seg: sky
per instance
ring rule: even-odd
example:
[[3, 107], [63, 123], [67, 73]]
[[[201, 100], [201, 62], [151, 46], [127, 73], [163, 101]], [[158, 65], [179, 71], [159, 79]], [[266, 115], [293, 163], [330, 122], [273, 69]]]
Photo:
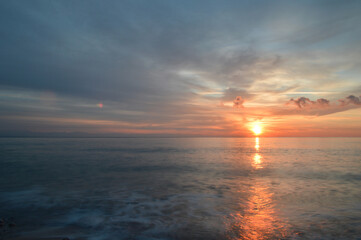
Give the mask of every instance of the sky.
[[361, 0], [260, 1], [162, 0], [101, 1], [83, 0], [72, 1], [32, 0], [0, 1], [0, 136], [55, 136], [134, 137], [154, 136], [161, 137], [254, 137], [252, 130], [256, 125], [263, 130], [261, 136], [270, 137], [333, 137], [361, 136]]

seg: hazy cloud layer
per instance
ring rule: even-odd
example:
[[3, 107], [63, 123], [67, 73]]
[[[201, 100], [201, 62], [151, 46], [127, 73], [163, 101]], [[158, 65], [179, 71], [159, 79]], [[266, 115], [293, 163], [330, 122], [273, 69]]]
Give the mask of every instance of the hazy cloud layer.
[[[178, 134], [196, 129], [203, 129], [217, 135], [237, 134], [231, 129], [235, 122], [245, 123], [240, 119], [278, 116], [284, 114], [325, 115], [350, 109], [360, 105], [360, 99], [352, 95], [339, 101], [336, 100], [360, 88], [361, 60], [360, 1], [206, 1], [96, 1], [92, 0], [66, 1], [0, 1], [0, 93], [0, 131], [97, 132], [128, 131], [163, 134]], [[77, 122], [70, 119], [83, 119], [84, 126]], [[233, 106], [245, 108], [234, 112]], [[304, 92], [311, 92], [310, 96], [304, 97]], [[289, 105], [283, 106], [290, 98]], [[243, 130], [243, 125], [236, 126]]]

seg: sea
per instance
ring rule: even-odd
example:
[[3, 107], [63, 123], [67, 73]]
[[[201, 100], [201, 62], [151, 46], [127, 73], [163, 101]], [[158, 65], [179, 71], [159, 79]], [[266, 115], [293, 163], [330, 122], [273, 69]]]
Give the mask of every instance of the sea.
[[0, 216], [1, 220], [0, 239], [34, 239], [67, 238], [71, 240], [110, 240], [125, 239], [144, 240], [149, 239], [176, 240], [271, 239], [361, 239], [361, 138], [259, 138], [0, 138]]

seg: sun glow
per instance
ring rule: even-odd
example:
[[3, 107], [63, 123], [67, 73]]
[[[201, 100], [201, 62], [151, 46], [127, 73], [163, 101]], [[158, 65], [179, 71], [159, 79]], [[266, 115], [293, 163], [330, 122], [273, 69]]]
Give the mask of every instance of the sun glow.
[[262, 132], [262, 128], [260, 124], [259, 123], [255, 123], [252, 129], [252, 130], [256, 136], [260, 135]]

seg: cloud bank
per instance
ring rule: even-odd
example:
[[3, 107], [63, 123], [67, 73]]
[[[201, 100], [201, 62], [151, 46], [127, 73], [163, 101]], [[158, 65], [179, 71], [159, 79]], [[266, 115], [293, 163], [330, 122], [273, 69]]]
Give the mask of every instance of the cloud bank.
[[[123, 132], [169, 134], [193, 134], [224, 136], [242, 136], [247, 133], [243, 118], [273, 118], [290, 115], [325, 115], [355, 108], [361, 103], [359, 97], [351, 96], [335, 102], [344, 93], [352, 93], [361, 88], [359, 77], [361, 73], [361, 34], [359, 30], [361, 1], [271, 1], [187, 1], [97, 1], [93, 0], [65, 1], [0, 1], [0, 112], [0, 132], [46, 132], [119, 133]], [[314, 92], [312, 96], [301, 97], [293, 92]], [[316, 92], [335, 92], [331, 96]], [[219, 102], [224, 102], [224, 107], [219, 107]], [[243, 111], [234, 111], [233, 106]], [[285, 108], [284, 103], [290, 99], [288, 104]]]

